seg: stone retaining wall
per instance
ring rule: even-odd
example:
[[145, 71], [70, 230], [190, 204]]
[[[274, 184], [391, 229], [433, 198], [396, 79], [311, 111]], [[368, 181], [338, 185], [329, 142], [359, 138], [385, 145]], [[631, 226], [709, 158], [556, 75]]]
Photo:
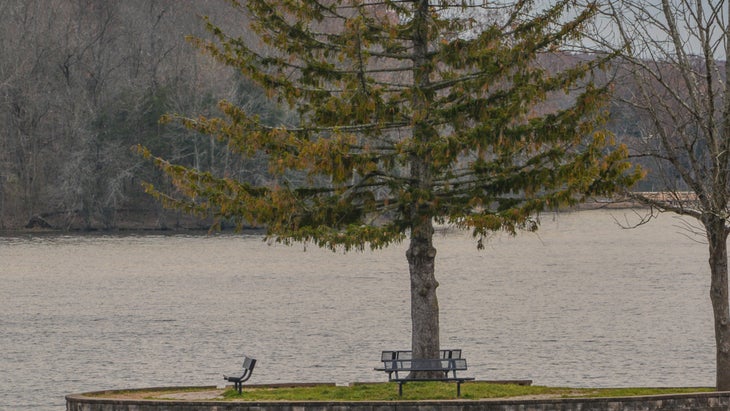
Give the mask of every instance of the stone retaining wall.
[[730, 411], [730, 392], [710, 392], [703, 393], [632, 397], [593, 398], [509, 400], [459, 400], [437, 401], [387, 401], [365, 402], [241, 402], [154, 400], [137, 400], [102, 398], [81, 394], [70, 395], [66, 397], [68, 411], [617, 411], [621, 410], [642, 411], [669, 410], [714, 411]]

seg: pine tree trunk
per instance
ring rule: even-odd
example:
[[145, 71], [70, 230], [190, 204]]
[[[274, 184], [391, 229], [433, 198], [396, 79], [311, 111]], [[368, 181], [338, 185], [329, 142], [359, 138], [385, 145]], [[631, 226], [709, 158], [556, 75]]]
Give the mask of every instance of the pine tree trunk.
[[[406, 253], [409, 265], [411, 288], [412, 349], [414, 358], [438, 358], [440, 346], [439, 337], [439, 308], [436, 291], [439, 284], [435, 278], [435, 260], [436, 250], [433, 246], [432, 240], [433, 236], [433, 224], [429, 218], [413, 228], [409, 247]], [[424, 376], [421, 374], [411, 373], [411, 377]]]
[[[428, 193], [433, 184], [430, 153], [423, 149], [430, 142], [438, 138], [438, 133], [428, 121], [430, 94], [426, 92], [430, 87], [429, 74], [433, 69], [428, 58], [430, 7], [430, 0], [420, 0], [414, 4], [413, 27], [413, 79], [417, 91], [413, 93], [412, 104], [414, 115], [413, 138], [420, 150], [414, 150], [410, 157], [410, 178], [416, 185], [409, 215], [411, 224], [410, 244], [406, 254], [409, 264], [411, 287], [412, 344], [413, 357], [419, 359], [439, 358], [439, 309], [436, 293], [438, 283], [435, 278], [435, 260], [436, 250], [433, 246], [433, 220], [434, 213], [432, 199]], [[423, 376], [423, 372], [411, 373], [411, 377]]]
[[716, 390], [721, 391], [730, 391], [730, 308], [728, 300], [728, 268], [727, 241], [728, 233], [724, 219], [715, 215], [705, 216], [703, 218], [709, 244], [709, 261], [711, 272], [711, 284], [710, 295], [714, 316], [716, 347]]

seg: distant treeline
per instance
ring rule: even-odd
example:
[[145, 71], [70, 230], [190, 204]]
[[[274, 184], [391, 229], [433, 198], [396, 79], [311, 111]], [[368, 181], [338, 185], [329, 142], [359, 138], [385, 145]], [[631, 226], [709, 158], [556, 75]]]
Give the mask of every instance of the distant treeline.
[[[0, 195], [0, 229], [17, 229], [29, 226], [81, 230], [133, 228], [148, 229], [206, 226], [176, 212], [167, 211], [142, 191], [140, 183], [167, 184], [160, 174], [132, 149], [139, 144], [149, 147], [155, 154], [189, 166], [241, 179], [259, 180], [268, 178], [264, 158], [243, 161], [211, 137], [195, 134], [174, 123], [162, 125], [158, 121], [164, 113], [213, 116], [217, 114], [217, 102], [222, 98], [241, 104], [274, 124], [285, 120], [287, 113], [269, 102], [260, 91], [238, 75], [204, 55], [185, 41], [187, 35], [206, 37], [203, 14], [245, 38], [248, 29], [244, 17], [232, 12], [226, 2], [211, 0], [11, 0], [0, 3]], [[630, 144], [641, 136], [641, 119], [618, 103], [611, 106], [612, 118], [609, 125], [621, 140]], [[659, 182], [648, 180], [639, 188], [646, 191], [661, 189]]]

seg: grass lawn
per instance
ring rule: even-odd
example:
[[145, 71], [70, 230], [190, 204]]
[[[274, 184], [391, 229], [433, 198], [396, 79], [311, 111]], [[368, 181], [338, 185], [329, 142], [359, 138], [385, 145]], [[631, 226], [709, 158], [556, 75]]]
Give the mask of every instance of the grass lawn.
[[[230, 388], [223, 395], [225, 399], [232, 400], [265, 401], [385, 401], [402, 400], [433, 400], [456, 399], [456, 384], [444, 382], [418, 382], [404, 384], [402, 397], [398, 397], [398, 387], [396, 383], [364, 383], [345, 386], [320, 385], [305, 387], [286, 387], [266, 388], [245, 386], [242, 395]], [[462, 383], [461, 398], [467, 400], [518, 397], [552, 397], [556, 398], [579, 397], [613, 397], [688, 393], [692, 392], [713, 391], [713, 388], [615, 388], [587, 389], [499, 384], [479, 382]]]
[[[355, 383], [349, 386], [337, 386], [330, 384], [311, 384], [292, 386], [276, 386], [268, 387], [259, 385], [245, 386], [242, 395], [232, 388], [222, 389], [211, 387], [189, 387], [110, 391], [88, 394], [93, 397], [124, 399], [219, 401], [321, 401], [325, 402], [348, 401], [387, 401], [456, 400], [456, 383], [442, 382], [415, 382], [404, 384], [402, 397], [398, 397], [398, 385], [394, 383]], [[580, 388], [533, 386], [488, 383], [476, 381], [462, 384], [461, 399], [469, 400], [509, 398], [528, 399], [552, 398], [619, 397], [706, 392], [713, 392], [713, 388]]]

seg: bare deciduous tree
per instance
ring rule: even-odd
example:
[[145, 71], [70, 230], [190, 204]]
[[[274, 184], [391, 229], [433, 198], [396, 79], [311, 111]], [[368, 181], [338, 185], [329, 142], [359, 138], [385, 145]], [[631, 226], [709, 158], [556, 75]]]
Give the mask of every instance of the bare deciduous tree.
[[632, 156], [647, 160], [649, 177], [661, 185], [662, 194], [632, 193], [632, 197], [658, 210], [672, 212], [697, 219], [704, 228], [708, 245], [711, 280], [710, 296], [714, 314], [717, 362], [716, 384], [718, 390], [730, 390], [730, 307], [728, 303], [728, 266], [727, 245], [730, 190], [730, 97], [728, 93], [730, 64], [727, 60], [730, 43], [730, 1], [664, 0], [660, 2], [641, 0], [623, 0], [604, 3], [605, 25], [597, 32], [596, 41], [602, 48], [620, 52], [623, 60], [616, 74], [628, 77], [617, 84], [631, 85], [617, 90], [617, 95], [634, 110], [638, 110], [646, 120], [634, 128], [638, 138]]

